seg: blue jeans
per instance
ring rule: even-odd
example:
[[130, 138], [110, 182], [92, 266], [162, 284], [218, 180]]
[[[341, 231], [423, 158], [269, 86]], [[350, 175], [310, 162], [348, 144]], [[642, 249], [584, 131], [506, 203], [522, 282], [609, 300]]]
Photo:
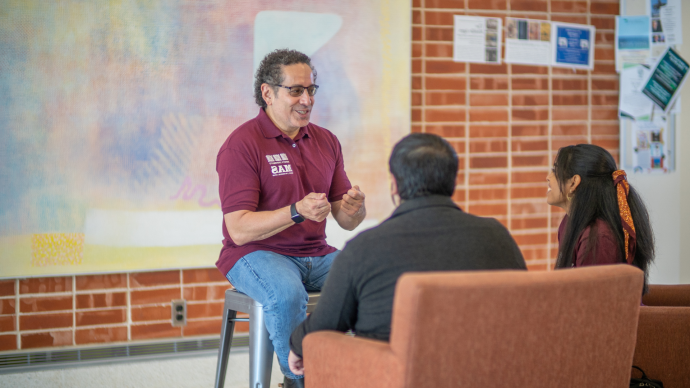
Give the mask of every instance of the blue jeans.
[[225, 276], [235, 288], [263, 305], [265, 323], [283, 374], [289, 378], [294, 379], [303, 378], [293, 374], [289, 369], [288, 363], [289, 345], [289, 339], [292, 332], [300, 323], [306, 319], [306, 310], [308, 299], [307, 291], [319, 291], [324, 283], [334, 259], [340, 251], [318, 257], [302, 257], [286, 256], [268, 251], [255, 251], [241, 258]]

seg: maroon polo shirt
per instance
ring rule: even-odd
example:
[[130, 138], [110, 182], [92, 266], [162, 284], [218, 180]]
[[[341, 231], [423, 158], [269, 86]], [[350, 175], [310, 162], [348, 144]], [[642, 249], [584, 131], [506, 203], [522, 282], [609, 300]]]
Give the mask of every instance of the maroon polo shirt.
[[[272, 211], [299, 201], [311, 192], [327, 194], [329, 202], [339, 201], [351, 187], [345, 171], [340, 143], [331, 132], [311, 123], [300, 129], [294, 140], [277, 128], [261, 108], [257, 117], [243, 124], [232, 132], [219, 150], [216, 167], [219, 177], [219, 189], [223, 215], [240, 210], [259, 211]], [[327, 245], [325, 232], [326, 220], [320, 223], [306, 220], [302, 223], [293, 225], [281, 232], [266, 239], [238, 246], [231, 240], [224, 221], [222, 226], [224, 239], [217, 267], [225, 275], [241, 257], [258, 250], [265, 250], [291, 256], [320, 256], [335, 252], [335, 248]]]

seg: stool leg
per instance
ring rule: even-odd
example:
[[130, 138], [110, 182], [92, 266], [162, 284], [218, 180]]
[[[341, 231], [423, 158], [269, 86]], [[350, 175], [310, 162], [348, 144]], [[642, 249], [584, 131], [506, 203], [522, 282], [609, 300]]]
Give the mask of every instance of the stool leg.
[[249, 348], [250, 364], [250, 388], [268, 388], [270, 384], [274, 349], [269, 337], [269, 334], [266, 328], [264, 318], [263, 306], [255, 301], [251, 308], [250, 315], [250, 344]]
[[225, 380], [230, 348], [234, 332], [234, 328], [235, 324], [234, 320], [236, 317], [236, 311], [225, 308], [224, 311], [221, 332], [219, 351], [218, 356], [215, 386], [217, 388], [223, 388]]

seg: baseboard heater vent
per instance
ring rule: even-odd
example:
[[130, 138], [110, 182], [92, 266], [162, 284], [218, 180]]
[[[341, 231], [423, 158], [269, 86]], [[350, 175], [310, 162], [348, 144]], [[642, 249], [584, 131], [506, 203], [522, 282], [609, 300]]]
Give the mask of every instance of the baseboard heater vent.
[[[214, 353], [218, 351], [220, 341], [219, 337], [210, 339], [189, 340], [126, 345], [92, 348], [20, 353], [0, 355], [0, 374], [25, 372], [33, 370], [74, 367], [116, 362], [132, 362], [149, 359], [157, 359]], [[249, 343], [249, 336], [233, 336], [231, 348], [248, 347]]]

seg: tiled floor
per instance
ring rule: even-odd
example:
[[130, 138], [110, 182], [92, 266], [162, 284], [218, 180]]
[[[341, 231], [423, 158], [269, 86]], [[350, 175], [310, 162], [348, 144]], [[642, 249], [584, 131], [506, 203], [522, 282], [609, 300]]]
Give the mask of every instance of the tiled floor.
[[[143, 387], [152, 388], [192, 388], [201, 387], [208, 388], [214, 385], [217, 356], [212, 355], [184, 358], [179, 358], [131, 363], [116, 363], [108, 365], [88, 366], [65, 369], [54, 369], [35, 372], [29, 372], [13, 374], [0, 374], [0, 387], [47, 388], [88, 388], [92, 387], [105, 388]], [[230, 356], [225, 384], [225, 388], [245, 388], [249, 386], [248, 374], [249, 366], [248, 351], [234, 351]], [[272, 376], [270, 387], [275, 388], [283, 381], [277, 361], [274, 357]]]

